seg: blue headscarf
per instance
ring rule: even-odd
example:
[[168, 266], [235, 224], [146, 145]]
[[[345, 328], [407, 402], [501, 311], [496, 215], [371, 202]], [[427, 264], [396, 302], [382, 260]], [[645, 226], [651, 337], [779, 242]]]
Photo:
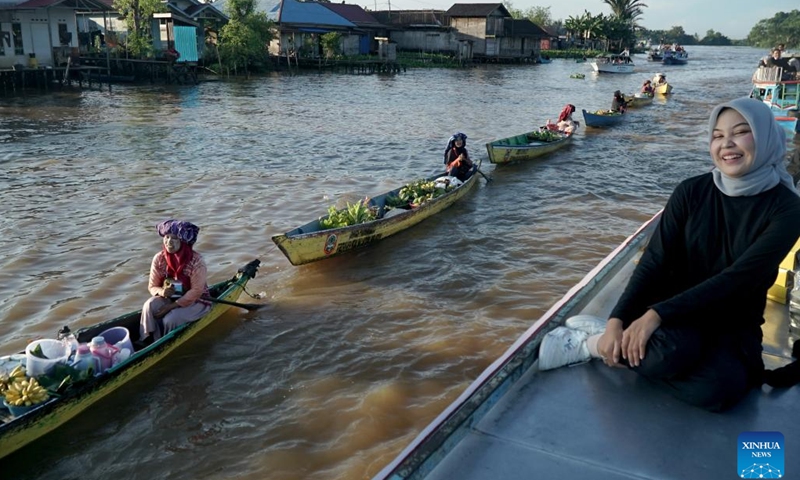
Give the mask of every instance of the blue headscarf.
[[162, 222], [157, 225], [157, 231], [160, 236], [163, 237], [169, 234], [175, 235], [183, 242], [189, 245], [193, 245], [196, 241], [199, 230], [199, 227], [189, 222], [170, 219]]
[[785, 164], [786, 145], [786, 137], [782, 128], [777, 122], [768, 106], [761, 101], [746, 97], [741, 97], [715, 107], [710, 116], [709, 123], [709, 144], [713, 138], [713, 131], [719, 116], [724, 109], [729, 108], [738, 112], [747, 122], [751, 129], [755, 145], [754, 161], [750, 170], [743, 176], [736, 178], [726, 176], [716, 167], [712, 170], [713, 178], [716, 186], [725, 194], [732, 197], [743, 196], [752, 196], [771, 189], [780, 183], [785, 185], [796, 194], [800, 195], [794, 185], [792, 177], [787, 171]]
[[447, 164], [447, 160], [448, 152], [455, 147], [454, 146], [456, 140], [461, 139], [463, 142], [462, 148], [466, 148], [466, 143], [467, 135], [460, 132], [456, 132], [449, 140], [447, 146], [444, 152], [444, 163]]

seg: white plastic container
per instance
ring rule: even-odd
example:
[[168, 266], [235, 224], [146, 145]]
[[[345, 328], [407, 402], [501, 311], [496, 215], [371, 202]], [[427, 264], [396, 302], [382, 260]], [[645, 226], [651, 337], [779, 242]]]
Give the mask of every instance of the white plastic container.
[[105, 331], [100, 334], [106, 341], [110, 345], [115, 346], [121, 350], [124, 349], [128, 349], [129, 353], [134, 351], [134, 349], [130, 337], [130, 333], [128, 329], [124, 327], [119, 326], [117, 327], [113, 327]]
[[[51, 339], [41, 339], [29, 343], [25, 350], [26, 360], [26, 374], [30, 377], [35, 377], [49, 373], [57, 363], [61, 363], [66, 364], [71, 352], [70, 346], [59, 340]], [[42, 353], [48, 358], [44, 359], [33, 355], [32, 351], [40, 344]]]

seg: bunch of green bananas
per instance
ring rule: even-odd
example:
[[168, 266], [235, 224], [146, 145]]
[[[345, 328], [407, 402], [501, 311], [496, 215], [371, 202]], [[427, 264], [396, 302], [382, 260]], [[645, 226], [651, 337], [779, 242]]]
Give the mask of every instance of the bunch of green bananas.
[[4, 394], [6, 402], [10, 405], [15, 406], [32, 406], [46, 401], [49, 397], [47, 390], [42, 387], [35, 378], [29, 378], [25, 376], [25, 369], [19, 365], [9, 374], [9, 378], [5, 383], [5, 389]]

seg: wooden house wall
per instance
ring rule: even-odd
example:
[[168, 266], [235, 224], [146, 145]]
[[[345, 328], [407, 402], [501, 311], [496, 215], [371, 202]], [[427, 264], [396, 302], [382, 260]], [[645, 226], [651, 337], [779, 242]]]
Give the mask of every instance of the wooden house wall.
[[[78, 31], [74, 9], [60, 8], [43, 9], [34, 10], [9, 10], [4, 12], [0, 21], [0, 31], [12, 33], [12, 24], [20, 23], [23, 53], [19, 56], [16, 52], [14, 40], [12, 35], [11, 46], [5, 43], [3, 45], [3, 52], [0, 56], [0, 68], [10, 68], [17, 64], [28, 65], [29, 54], [34, 53], [39, 66], [53, 66], [53, 49], [78, 47]], [[71, 40], [62, 44], [59, 34], [59, 24], [65, 25], [67, 33], [71, 34]]]
[[390, 39], [396, 43], [398, 50], [432, 52], [457, 52], [459, 47], [458, 41], [455, 34], [449, 31], [413, 30], [391, 31]]

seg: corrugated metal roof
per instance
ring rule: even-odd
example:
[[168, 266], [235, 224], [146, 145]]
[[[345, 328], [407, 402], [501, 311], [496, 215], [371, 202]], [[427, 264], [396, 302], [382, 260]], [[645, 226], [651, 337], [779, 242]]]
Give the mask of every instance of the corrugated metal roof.
[[354, 24], [331, 10], [322, 6], [321, 4], [313, 2], [300, 2], [293, 0], [280, 0], [282, 1], [267, 14], [272, 20], [275, 13], [274, 20], [282, 24], [291, 24], [314, 25], [340, 27], [355, 27]]
[[382, 24], [379, 21], [363, 9], [360, 5], [356, 5], [340, 3], [320, 3], [323, 7], [328, 8], [347, 20], [359, 26], [379, 26]]
[[109, 11], [113, 9], [105, 2], [101, 0], [30, 0], [11, 6], [4, 6], [4, 9], [30, 9], [54, 7], [69, 8], [77, 10], [102, 10]]
[[192, 17], [197, 17], [200, 13], [205, 11], [204, 17], [208, 16], [212, 16], [218, 18], [227, 20], [228, 18], [221, 10], [217, 9], [215, 5], [209, 4], [200, 4], [198, 5], [193, 5], [189, 7], [185, 11], [185, 15]]
[[506, 35], [511, 36], [532, 36], [544, 38], [549, 38], [550, 36], [546, 31], [534, 23], [527, 19], [516, 19], [512, 20], [504, 20], [504, 30]]
[[468, 4], [464, 3], [458, 3], [452, 5], [445, 14], [451, 17], [487, 17], [496, 10], [500, 9], [503, 16], [511, 17], [511, 15], [502, 3], [472, 3]]
[[369, 13], [380, 22], [385, 25], [400, 25], [402, 26], [415, 25], [443, 26], [442, 20], [444, 15], [444, 10], [404, 10], [394, 11], [383, 10], [381, 11], [373, 11]]

